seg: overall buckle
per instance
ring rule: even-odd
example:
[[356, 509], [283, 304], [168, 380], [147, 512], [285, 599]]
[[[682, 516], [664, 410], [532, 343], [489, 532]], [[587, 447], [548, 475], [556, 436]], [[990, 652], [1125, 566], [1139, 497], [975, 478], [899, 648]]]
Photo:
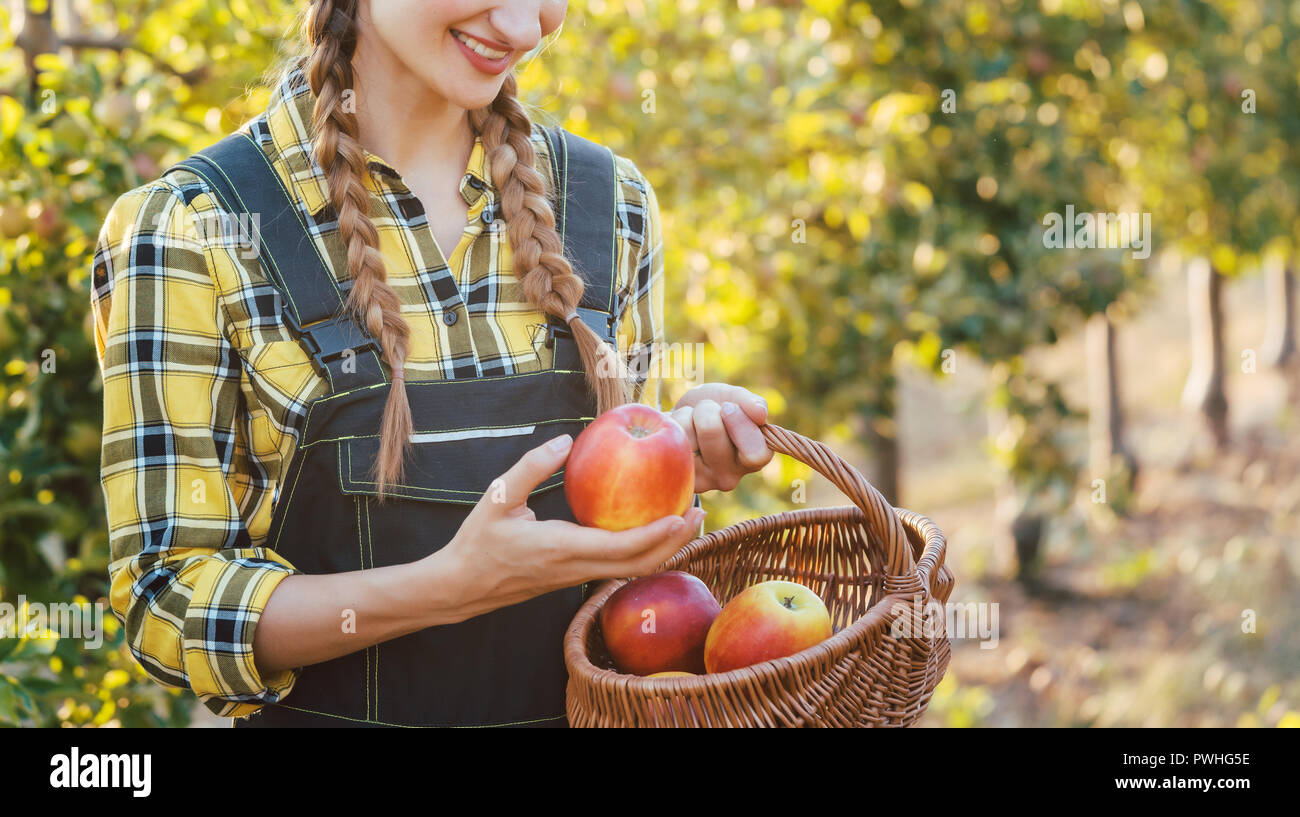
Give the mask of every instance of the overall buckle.
[[382, 355], [381, 345], [349, 315], [338, 315], [303, 326], [298, 323], [291, 310], [285, 309], [284, 320], [299, 338], [306, 342], [306, 348], [315, 369], [322, 377], [326, 376], [328, 363], [342, 358], [350, 351], [357, 355], [372, 350], [378, 355]]
[[[606, 312], [582, 307], [577, 307], [579, 318], [591, 328], [606, 342], [612, 345], [616, 345], [616, 338], [613, 326], [614, 316]], [[558, 318], [550, 317], [547, 323], [547, 334], [545, 344], [546, 348], [553, 348], [555, 337], [572, 337], [572, 331], [567, 324]]]

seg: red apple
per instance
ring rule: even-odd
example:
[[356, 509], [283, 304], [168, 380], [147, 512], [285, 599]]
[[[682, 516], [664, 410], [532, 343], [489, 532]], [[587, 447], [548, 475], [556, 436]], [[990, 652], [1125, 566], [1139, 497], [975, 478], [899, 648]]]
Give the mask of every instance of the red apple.
[[684, 514], [691, 504], [694, 485], [693, 450], [683, 429], [669, 417], [644, 404], [627, 404], [607, 411], [583, 430], [574, 442], [566, 463], [565, 494], [576, 519], [583, 525], [618, 531], [644, 525], [666, 516]]
[[697, 674], [704, 672], [704, 645], [711, 626], [721, 607], [705, 584], [696, 577], [682, 571], [669, 571], [633, 580], [615, 591], [601, 608], [599, 622], [606, 646], [620, 672], [638, 675], [650, 675], [672, 671]]
[[733, 598], [716, 618], [707, 636], [704, 653], [706, 669], [710, 673], [723, 672], [780, 657], [793, 655], [832, 636], [831, 618], [824, 603], [813, 591], [795, 582], [772, 580], [749, 587]]

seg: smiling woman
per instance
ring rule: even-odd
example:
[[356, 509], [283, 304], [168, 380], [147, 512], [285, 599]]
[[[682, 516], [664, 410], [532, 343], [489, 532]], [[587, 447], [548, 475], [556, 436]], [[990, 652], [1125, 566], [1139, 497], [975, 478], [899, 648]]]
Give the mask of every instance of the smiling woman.
[[[634, 378], [663, 339], [663, 257], [655, 192], [633, 162], [570, 132], [535, 127], [517, 98], [513, 66], [563, 22], [564, 2], [355, 2], [312, 0], [302, 21], [306, 52], [282, 70], [266, 110], [228, 138], [117, 200], [94, 257], [96, 332], [105, 384], [104, 484], [113, 554], [112, 599], [137, 659], [160, 684], [190, 687], [217, 713], [243, 717], [240, 725], [565, 725], [562, 635], [592, 580], [651, 572], [691, 539], [704, 517], [697, 507], [620, 532], [581, 527], [559, 488], [572, 439], [598, 415], [632, 399], [658, 405], [658, 382]], [[673, 410], [693, 449], [696, 492], [729, 487], [772, 457], [757, 426], [767, 418], [762, 402], [739, 387], [712, 383], [689, 392]], [[217, 217], [260, 217], [260, 236], [230, 236], [196, 227]]]
[[473, 66], [486, 73], [495, 74], [505, 71], [509, 66], [510, 49], [503, 44], [495, 44], [459, 31], [452, 30], [453, 35], [461, 46]]

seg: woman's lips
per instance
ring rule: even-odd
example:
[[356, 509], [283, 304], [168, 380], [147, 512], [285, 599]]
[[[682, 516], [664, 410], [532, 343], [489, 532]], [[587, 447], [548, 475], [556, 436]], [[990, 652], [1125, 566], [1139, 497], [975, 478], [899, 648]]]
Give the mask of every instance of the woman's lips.
[[[461, 32], [452, 30], [453, 38], [468, 61], [477, 69], [485, 73], [495, 75], [502, 73], [509, 67], [511, 55], [509, 50], [497, 47], [496, 45]], [[483, 47], [499, 51], [506, 51], [504, 55], [498, 58], [492, 58], [479, 53], [462, 40], [461, 35], [478, 41]]]

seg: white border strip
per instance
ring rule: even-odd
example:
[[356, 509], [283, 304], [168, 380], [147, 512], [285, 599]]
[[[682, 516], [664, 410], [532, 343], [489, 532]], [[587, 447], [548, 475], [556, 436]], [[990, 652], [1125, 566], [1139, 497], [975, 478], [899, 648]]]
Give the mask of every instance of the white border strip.
[[412, 434], [409, 439], [413, 443], [432, 443], [481, 438], [506, 437], [532, 434], [535, 430], [536, 425], [499, 428], [479, 429], [451, 432], [435, 432]]

